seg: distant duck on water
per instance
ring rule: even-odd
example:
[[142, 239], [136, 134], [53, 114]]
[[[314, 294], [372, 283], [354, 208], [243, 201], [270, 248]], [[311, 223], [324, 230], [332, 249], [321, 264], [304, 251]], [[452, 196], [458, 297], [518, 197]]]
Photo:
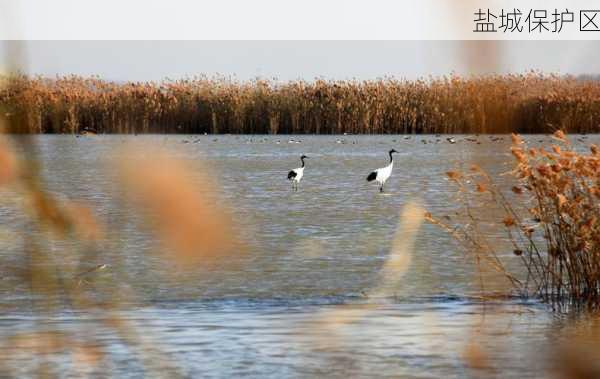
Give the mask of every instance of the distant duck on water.
[[288, 178], [292, 183], [292, 188], [297, 191], [298, 189], [298, 184], [302, 178], [304, 173], [305, 164], [304, 159], [305, 159], [309, 158], [303, 154], [300, 159], [302, 163], [302, 167], [296, 168], [292, 170], [288, 173]]
[[379, 168], [372, 172], [368, 175], [367, 180], [369, 182], [375, 181], [379, 184], [380, 188], [380, 192], [384, 192], [384, 185], [385, 183], [391, 175], [393, 167], [393, 153], [397, 153], [396, 149], [389, 150], [390, 163], [386, 166], [382, 168]]

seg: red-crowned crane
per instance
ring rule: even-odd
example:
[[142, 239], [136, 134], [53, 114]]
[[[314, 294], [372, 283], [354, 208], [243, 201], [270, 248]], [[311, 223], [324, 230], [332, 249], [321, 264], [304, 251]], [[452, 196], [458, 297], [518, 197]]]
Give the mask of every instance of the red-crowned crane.
[[380, 192], [384, 192], [384, 185], [385, 183], [391, 175], [393, 167], [393, 158], [392, 153], [399, 153], [393, 149], [389, 151], [390, 163], [386, 166], [382, 168], [379, 168], [370, 173], [367, 178], [367, 182], [375, 181], [379, 184], [380, 188]]
[[296, 168], [292, 170], [288, 173], [288, 180], [292, 181], [292, 188], [297, 191], [298, 189], [298, 184], [302, 178], [304, 173], [305, 164], [304, 159], [305, 159], [309, 158], [303, 154], [300, 159], [302, 163], [302, 167]]

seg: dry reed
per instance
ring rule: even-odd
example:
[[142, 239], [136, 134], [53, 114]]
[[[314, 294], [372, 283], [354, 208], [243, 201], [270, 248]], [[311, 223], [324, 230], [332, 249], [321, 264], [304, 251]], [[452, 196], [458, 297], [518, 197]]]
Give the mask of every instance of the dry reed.
[[39, 77], [13, 76], [0, 78], [4, 85], [0, 95], [0, 104], [23, 127], [21, 132], [34, 133], [215, 133], [268, 134], [313, 133], [317, 134], [434, 133], [546, 133], [560, 129], [573, 133], [591, 133], [599, 131], [600, 115], [600, 83], [594, 80], [585, 80], [567, 76], [558, 76], [530, 73], [522, 75], [484, 76], [465, 78], [455, 76], [410, 81], [391, 78], [361, 81], [302, 80], [282, 83], [259, 79], [243, 82], [222, 78], [203, 77], [173, 81], [116, 83], [99, 79], [70, 76], [53, 79]]
[[[457, 184], [464, 201], [464, 211], [467, 224], [452, 224], [427, 215], [428, 220], [450, 231], [474, 257], [477, 263], [485, 262], [504, 275], [521, 295], [537, 296], [550, 301], [572, 300], [576, 302], [595, 303], [600, 299], [600, 151], [595, 145], [591, 145], [588, 153], [576, 152], [564, 133], [559, 130], [552, 135], [556, 143], [548, 147], [528, 148], [520, 136], [513, 134], [511, 151], [517, 165], [511, 173], [516, 182], [511, 189], [512, 197], [504, 193], [490, 176], [477, 166], [473, 166], [470, 173], [448, 172], [447, 176]], [[512, 246], [512, 255], [519, 260], [524, 276], [507, 268], [507, 258], [502, 253], [495, 251], [477, 226], [478, 221], [469, 202], [476, 196], [487, 196], [503, 210], [504, 216], [498, 220], [497, 226], [505, 231]]]
[[[410, 201], [404, 206], [399, 215], [399, 219], [390, 250], [389, 254], [379, 275], [377, 285], [366, 292], [366, 297], [385, 299], [402, 292], [401, 280], [409, 269], [413, 253], [415, 240], [421, 225], [424, 220], [423, 216], [424, 210], [418, 201]], [[331, 333], [345, 326], [350, 325], [365, 318], [372, 312], [380, 308], [382, 304], [372, 303], [358, 305], [348, 304], [339, 305], [322, 313], [317, 316], [317, 324], [324, 327], [327, 331], [327, 341], [317, 339], [317, 345], [321, 346], [324, 342], [327, 346], [335, 345], [341, 341], [337, 340], [340, 336]]]
[[[122, 263], [126, 254], [118, 254], [119, 242], [116, 238], [123, 224], [118, 223], [107, 225], [97, 218], [90, 206], [80, 201], [64, 201], [48, 190], [40, 172], [34, 140], [26, 138], [0, 138], [0, 188], [24, 200], [16, 202], [29, 227], [23, 234], [23, 248], [17, 257], [3, 257], [2, 276], [7, 279], [4, 290], [13, 292], [16, 287], [29, 289], [27, 306], [39, 317], [40, 323], [22, 330], [6, 331], [0, 342], [0, 377], [20, 377], [23, 370], [41, 377], [56, 377], [60, 376], [50, 363], [56, 356], [70, 357], [72, 364], [65, 366], [67, 376], [110, 376], [110, 355], [105, 350], [106, 346], [96, 334], [81, 333], [93, 326], [65, 331], [48, 325], [45, 320], [63, 314], [66, 303], [73, 311], [95, 316], [96, 327], [110, 329], [141, 363], [145, 371], [157, 377], [184, 377], [181, 371], [156, 345], [156, 340], [143, 333], [143, 328], [119, 313], [125, 305], [139, 301], [129, 288], [133, 280], [127, 276]], [[204, 180], [197, 185], [191, 175], [203, 175], [203, 171], [191, 171], [187, 165], [166, 156], [158, 155], [153, 149], [155, 160], [139, 158], [132, 153], [131, 159], [117, 164], [122, 177], [121, 186], [131, 196], [126, 199], [141, 206], [149, 221], [150, 232], [166, 243], [166, 260], [190, 267], [190, 263], [205, 264], [226, 253], [233, 252], [231, 225], [224, 209], [208, 189], [210, 181]], [[6, 133], [14, 133], [23, 129], [13, 121], [6, 124]], [[21, 260], [18, 266], [4, 263], [14, 258]], [[27, 368], [18, 367], [24, 358], [31, 363]], [[140, 156], [148, 156], [150, 152], [144, 151]], [[107, 283], [109, 276], [117, 281]], [[60, 252], [53, 246], [61, 246]]]
[[116, 160], [117, 171], [120, 175], [120, 180], [130, 202], [137, 206], [138, 211], [146, 216], [146, 220], [176, 263], [192, 267], [198, 264], [206, 265], [210, 262], [241, 250], [241, 245], [234, 242], [235, 230], [229, 212], [224, 205], [220, 204], [213, 189], [216, 185], [205, 170], [194, 171], [186, 162], [171, 157], [147, 146], [143, 149], [128, 148], [124, 153], [128, 158]]

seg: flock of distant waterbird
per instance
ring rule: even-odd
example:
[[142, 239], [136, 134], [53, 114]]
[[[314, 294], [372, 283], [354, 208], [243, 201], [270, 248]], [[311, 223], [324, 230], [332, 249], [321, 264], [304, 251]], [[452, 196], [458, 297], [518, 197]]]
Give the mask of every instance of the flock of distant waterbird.
[[[426, 138], [425, 135], [407, 135], [402, 138], [404, 140], [412, 140], [419, 141], [423, 144], [439, 144], [445, 142], [449, 144], [456, 144], [460, 142], [468, 142], [480, 145], [482, 144], [483, 136], [479, 135], [466, 136], [460, 140], [458, 137], [443, 137], [437, 133], [436, 135], [431, 135]], [[344, 138], [337, 138], [334, 143], [343, 145], [347, 144], [358, 145], [359, 141], [350, 137], [346, 138], [350, 134], [344, 134]], [[244, 139], [246, 144], [257, 143], [272, 143], [273, 139], [266, 137], [257, 137]], [[278, 139], [274, 140], [275, 144], [280, 144], [284, 143], [293, 144], [300, 144], [304, 142], [299, 139], [290, 138], [287, 140]], [[505, 141], [505, 137], [494, 135], [487, 135], [487, 141], [495, 143]], [[77, 137], [97, 135], [95, 131], [91, 129], [85, 129], [75, 136]], [[192, 143], [196, 144], [202, 142], [202, 138], [186, 139], [179, 141], [184, 144]], [[584, 134], [575, 139], [579, 142], [584, 142], [587, 136]], [[212, 138], [211, 142], [218, 142], [219, 138]], [[392, 139], [391, 142], [394, 143], [399, 142], [399, 139]], [[543, 138], [537, 141], [540, 143], [544, 142]]]
[[[376, 169], [369, 174], [366, 179], [369, 182], [376, 182], [379, 186], [380, 192], [384, 193], [384, 186], [386, 182], [390, 177], [393, 169], [393, 154], [398, 152], [394, 149], [393, 149], [388, 152], [390, 161], [388, 165], [384, 167]], [[296, 191], [298, 190], [298, 185], [304, 175], [305, 164], [304, 159], [309, 158], [303, 154], [301, 157], [302, 166], [292, 170], [288, 173], [288, 178], [292, 183], [292, 189]], [[490, 135], [488, 138], [490, 142], [499, 142], [504, 141], [504, 137]], [[475, 138], [471, 137], [465, 137], [463, 141], [479, 144], [481, 143], [476, 135]], [[455, 144], [459, 141], [453, 137], [447, 137], [446, 141], [451, 144]], [[587, 136], [583, 135], [576, 140], [579, 142], [584, 142]], [[406, 140], [411, 138], [409, 135], [403, 138]], [[435, 143], [439, 143], [442, 139], [438, 138]], [[538, 140], [539, 143], [544, 142], [543, 138]], [[421, 140], [422, 143], [427, 143], [427, 140]], [[339, 138], [335, 143], [340, 143]], [[438, 134], [436, 137], [440, 137]]]
[[[376, 182], [379, 186], [380, 192], [384, 192], [384, 185], [391, 175], [393, 167], [393, 154], [398, 152], [393, 149], [388, 152], [390, 159], [390, 163], [386, 166], [372, 171], [367, 177], [368, 182]], [[300, 183], [304, 175], [305, 164], [304, 159], [308, 158], [305, 154], [300, 157], [302, 163], [301, 167], [293, 169], [288, 173], [288, 180], [292, 182], [292, 190], [297, 191]], [[426, 144], [439, 143], [443, 141], [441, 135], [436, 134], [434, 140], [421, 138], [421, 143]], [[464, 137], [461, 141], [479, 144], [481, 144], [480, 135], [474, 135], [471, 137]], [[489, 142], [501, 142], [505, 139], [503, 136], [491, 135], [487, 135]], [[260, 142], [270, 142], [270, 139], [265, 137], [257, 137], [255, 141], [254, 137], [246, 141], [247, 143]], [[448, 144], [455, 144], [460, 141], [453, 136], [444, 138]], [[339, 138], [334, 142], [337, 144], [343, 144], [350, 143], [344, 138]], [[287, 142], [291, 144], [301, 144], [301, 140], [290, 138]], [[198, 138], [192, 141], [185, 139], [181, 143], [198, 143], [202, 140]], [[578, 137], [577, 141], [582, 143], [588, 138], [585, 134]], [[85, 131], [80, 135], [94, 135], [96, 131], [91, 130]], [[417, 137], [408, 135], [403, 137], [404, 140], [410, 140]], [[282, 140], [278, 139], [275, 144], [280, 144]], [[349, 141], [353, 144], [357, 144], [359, 141]], [[214, 138], [211, 142], [217, 142], [218, 138]], [[544, 142], [543, 138], [538, 140], [539, 143]], [[391, 142], [398, 142], [394, 138]], [[348, 135], [344, 133], [344, 137]]]
[[[393, 167], [393, 154], [399, 152], [393, 149], [388, 152], [390, 160], [389, 164], [385, 167], [379, 168], [373, 171], [368, 175], [366, 179], [369, 183], [375, 181], [379, 185], [379, 189], [382, 194], [384, 191], [384, 185], [391, 175]], [[302, 163], [301, 167], [296, 168], [291, 170], [288, 174], [288, 178], [292, 183], [292, 189], [297, 192], [298, 188], [298, 185], [304, 175], [305, 164], [304, 160], [308, 158], [306, 155], [302, 155], [300, 159]]]

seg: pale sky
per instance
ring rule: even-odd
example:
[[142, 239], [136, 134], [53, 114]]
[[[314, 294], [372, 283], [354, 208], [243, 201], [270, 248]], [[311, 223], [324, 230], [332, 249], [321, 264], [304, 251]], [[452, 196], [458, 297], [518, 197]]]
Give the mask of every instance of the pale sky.
[[159, 80], [168, 77], [173, 79], [201, 74], [222, 74], [244, 80], [260, 77], [284, 80], [303, 79], [311, 80], [317, 77], [332, 79], [372, 79], [385, 76], [413, 79], [419, 77], [490, 72], [519, 73], [531, 70], [538, 70], [549, 73], [574, 74], [600, 74], [600, 41], [509, 41], [491, 42], [461, 41], [169, 41], [0, 41], [0, 56], [5, 60], [8, 53], [19, 47], [25, 62], [23, 72], [48, 76], [75, 74], [87, 76], [98, 75], [105, 79], [123, 81]]

